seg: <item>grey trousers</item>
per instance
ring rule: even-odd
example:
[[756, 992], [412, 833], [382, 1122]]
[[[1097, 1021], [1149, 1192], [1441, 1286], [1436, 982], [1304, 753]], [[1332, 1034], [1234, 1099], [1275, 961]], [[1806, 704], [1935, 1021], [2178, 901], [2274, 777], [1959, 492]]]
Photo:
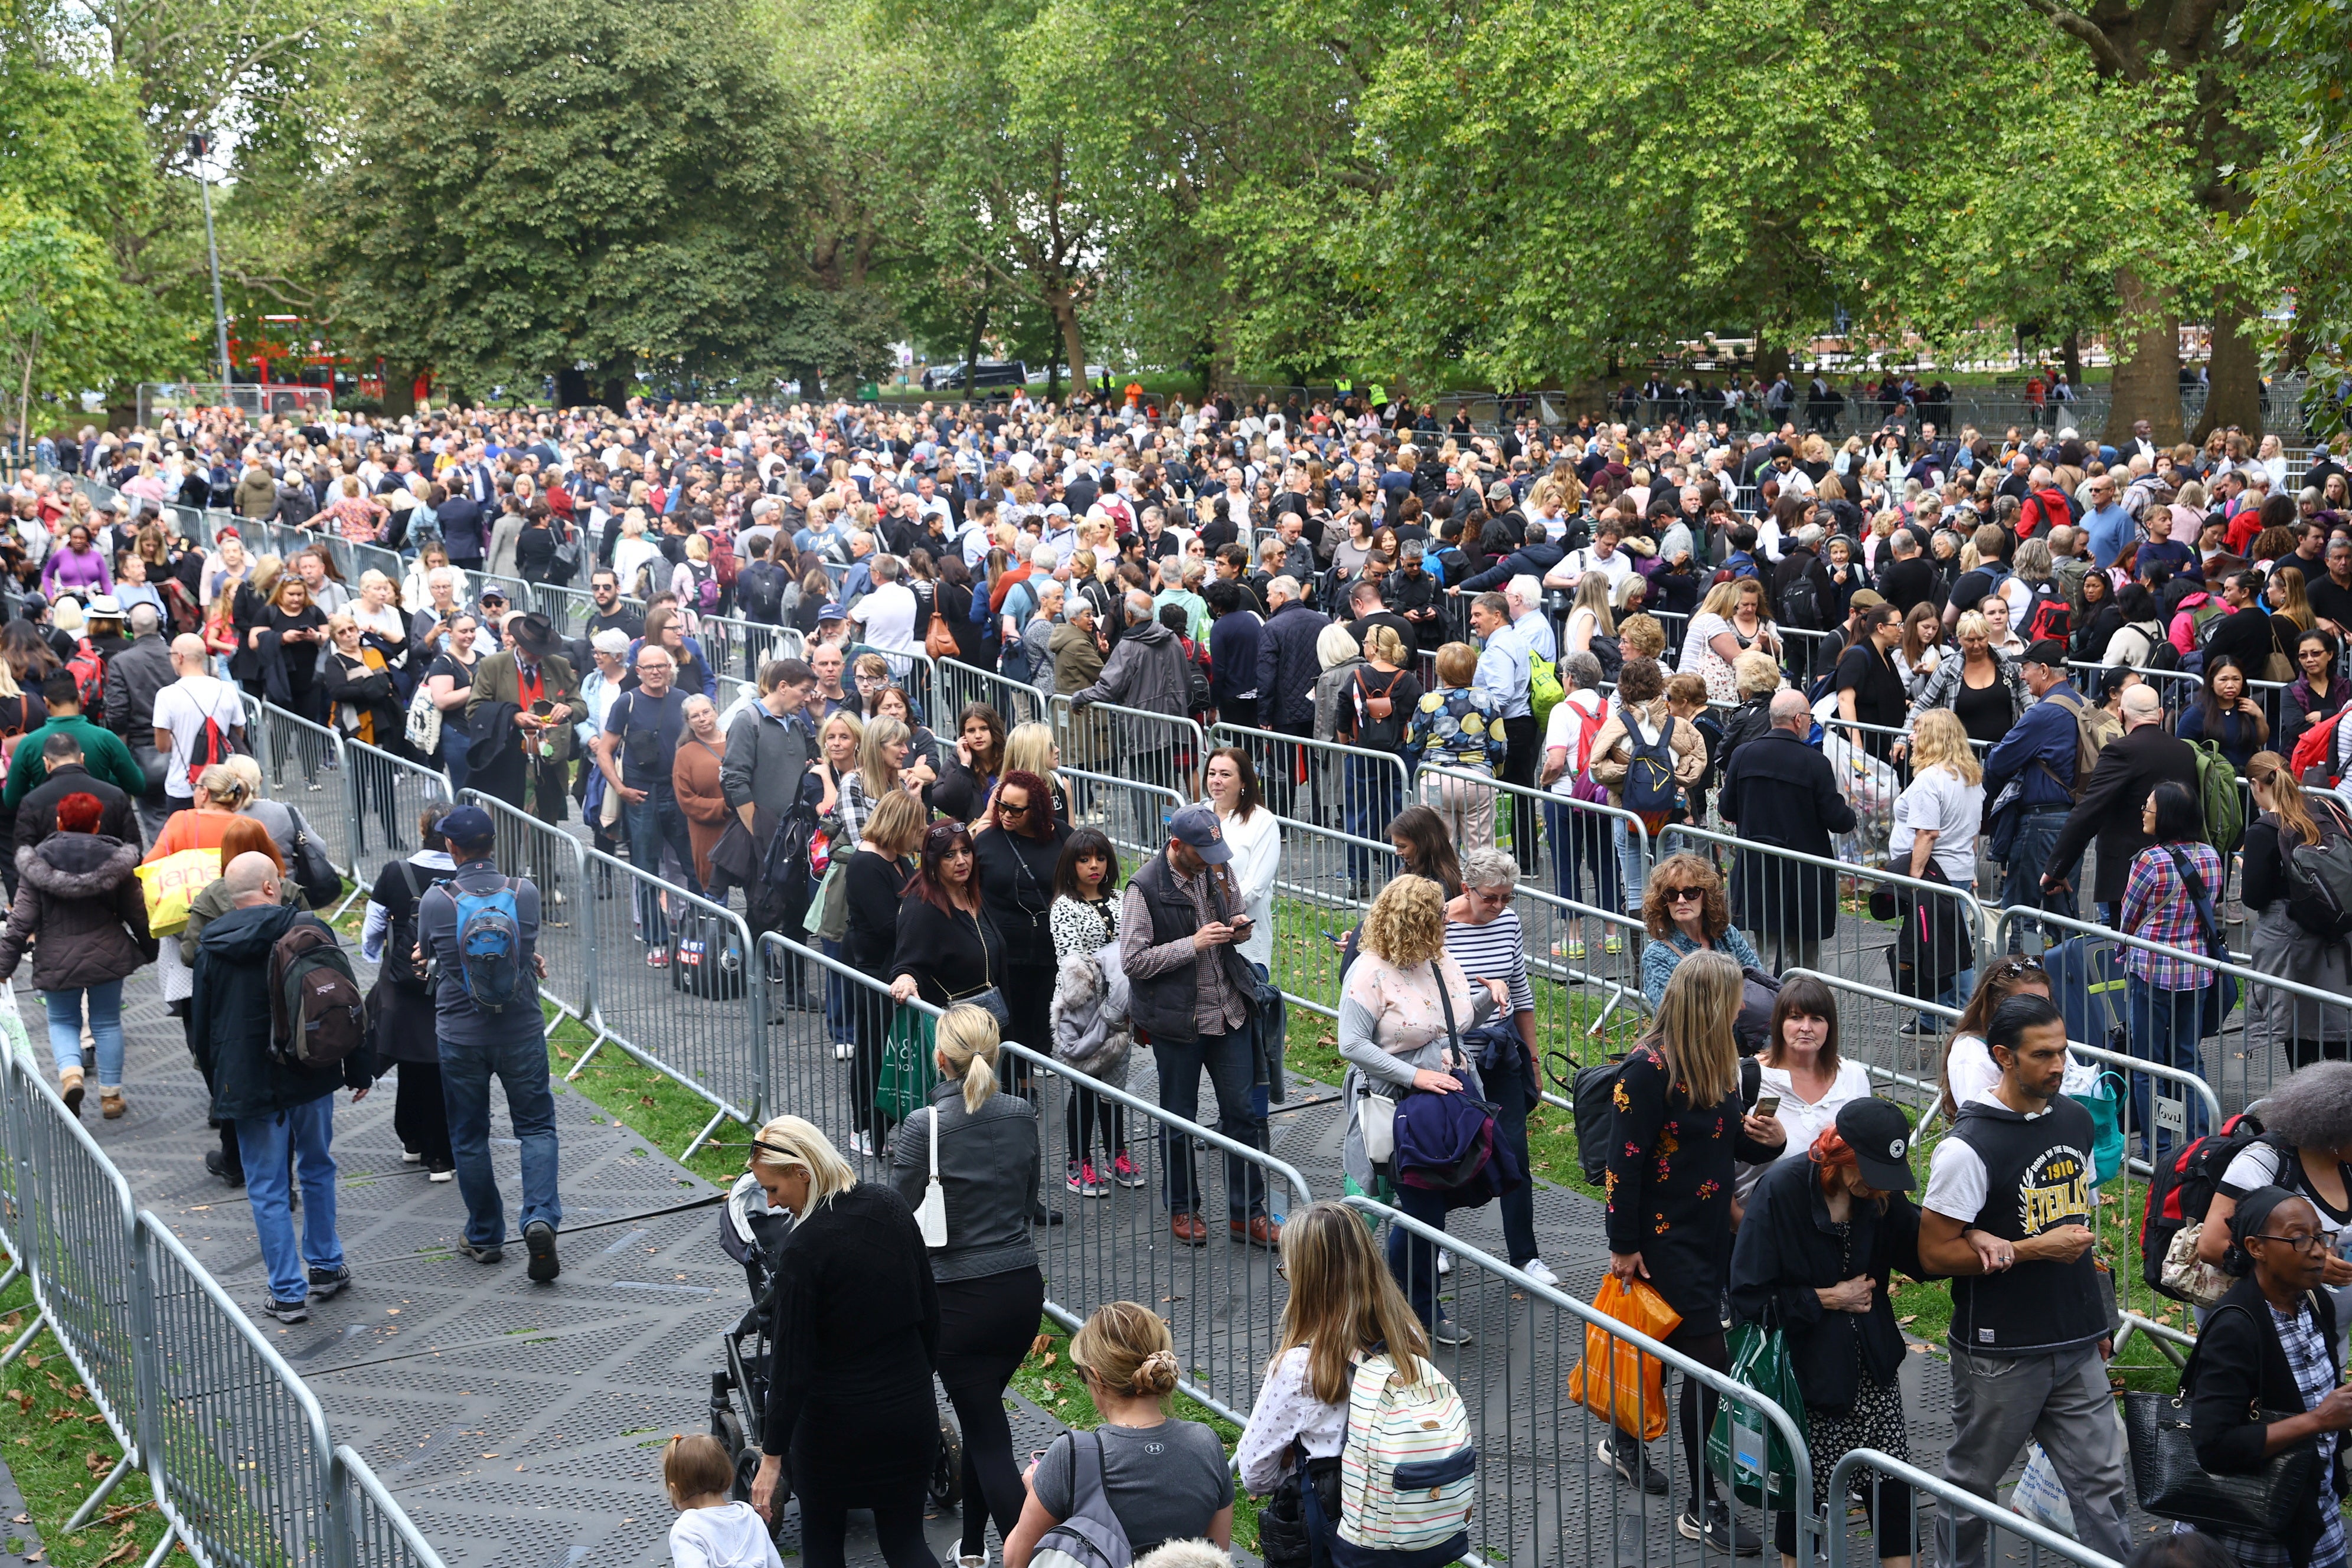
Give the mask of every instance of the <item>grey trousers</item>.
[[[2052, 1354], [2009, 1357], [1977, 1356], [1955, 1350], [1950, 1362], [1955, 1436], [1944, 1460], [1943, 1479], [1997, 1505], [1996, 1487], [2030, 1439], [2039, 1440], [2066, 1489], [2078, 1537], [2089, 1548], [2121, 1562], [2130, 1554], [2123, 1514], [2126, 1482], [2124, 1440], [2103, 1358], [2095, 1345]], [[1988, 1525], [1984, 1516], [1947, 1509], [1937, 1521], [1938, 1561], [1948, 1568], [1976, 1568], [1984, 1563]]]

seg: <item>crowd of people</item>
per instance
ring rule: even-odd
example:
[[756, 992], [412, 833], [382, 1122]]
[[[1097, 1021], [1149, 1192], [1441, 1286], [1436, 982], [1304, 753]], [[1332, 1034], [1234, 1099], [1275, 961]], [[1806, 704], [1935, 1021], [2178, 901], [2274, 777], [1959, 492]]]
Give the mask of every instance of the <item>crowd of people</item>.
[[[1849, 437], [1767, 393], [1765, 426], [1696, 400], [1656, 423], [1444, 430], [1412, 405], [935, 406], [463, 411], [304, 424], [217, 414], [54, 447], [106, 500], [39, 472], [12, 488], [0, 562], [17, 585], [0, 646], [12, 902], [0, 970], [30, 948], [64, 1096], [124, 1114], [121, 985], [152, 962], [213, 1090], [214, 1173], [247, 1189], [281, 1321], [350, 1282], [333, 1231], [332, 1097], [398, 1068], [395, 1127], [411, 1159], [463, 1196], [467, 1255], [495, 1265], [509, 1237], [487, 1152], [488, 1081], [499, 1078], [523, 1150], [520, 1232], [535, 1281], [557, 1278], [555, 1137], [534, 982], [540, 926], [568, 918], [547, 864], [499, 867], [490, 812], [435, 807], [367, 889], [368, 1040], [318, 1064], [273, 1044], [268, 977], [342, 893], [298, 806], [261, 797], [247, 701], [264, 701], [629, 858], [631, 925], [648, 967], [676, 963], [683, 892], [742, 902], [750, 928], [807, 939], [872, 984], [790, 963], [767, 978], [775, 1010], [820, 1014], [856, 1110], [848, 1156], [887, 1163], [900, 1194], [870, 1189], [808, 1123], [771, 1122], [753, 1169], [805, 1226], [800, 1348], [844, 1335], [845, 1353], [780, 1370], [767, 1482], [788, 1457], [813, 1544], [848, 1507], [873, 1506], [896, 1563], [920, 1496], [910, 1363], [941, 1376], [966, 1427], [967, 1559], [993, 1521], [1010, 1562], [1077, 1508], [1069, 1452], [1021, 1484], [998, 1398], [1037, 1317], [1031, 1226], [1049, 1224], [1030, 1086], [992, 1055], [1013, 1039], [1113, 1084], [1148, 1046], [1161, 1108], [1234, 1141], [1261, 1151], [1286, 1076], [1275, 924], [1287, 822], [1346, 832], [1348, 892], [1370, 907], [1347, 943], [1338, 1009], [1349, 1184], [1439, 1231], [1469, 1195], [1393, 1180], [1391, 1116], [1414, 1096], [1491, 1105], [1507, 1261], [1541, 1285], [1526, 1127], [1542, 1079], [1518, 885], [1541, 878], [1579, 909], [1551, 960], [1625, 959], [1652, 1021], [1617, 1081], [1608, 1193], [1612, 1271], [1650, 1280], [1686, 1322], [1669, 1343], [1704, 1366], [1727, 1365], [1719, 1299], [1789, 1328], [1844, 1446], [1903, 1451], [1886, 1271], [1955, 1279], [1956, 1480], [1987, 1495], [2032, 1429], [2071, 1433], [2060, 1472], [2093, 1535], [2120, 1521], [2120, 1450], [2087, 1415], [2105, 1333], [2074, 1302], [2092, 1194], [2056, 1168], [2078, 1142], [2039, 965], [2008, 955], [1981, 973], [1931, 890], [2073, 918], [2086, 851], [2097, 918], [2124, 934], [2130, 1050], [2199, 1073], [2227, 889], [2239, 886], [2261, 968], [2323, 991], [2352, 982], [2352, 937], [2315, 926], [2294, 853], [2352, 830], [2305, 783], [2352, 763], [2343, 642], [2352, 626], [2352, 481], [2337, 449], [2315, 454], [2294, 491], [2271, 443], [2103, 447], [2053, 421], [1991, 436], [1917, 417]], [[1781, 981], [1760, 1038], [1741, 1032], [1747, 980], [1814, 967], [1840, 917], [1839, 862], [1906, 879], [1906, 994], [1964, 1010], [1944, 1050], [1951, 1132], [1914, 1208], [1902, 1117], [1838, 1051], [1835, 999], [1802, 975]], [[1373, 1289], [1344, 1245], [1271, 1208], [1260, 1163], [1224, 1154], [1226, 1237], [1352, 1280], [1353, 1300], [1295, 1307], [1300, 1336], [1267, 1382], [1292, 1429], [1243, 1472], [1273, 1482], [1333, 1436], [1334, 1370], [1316, 1334], [1450, 1350], [1473, 1339], [1444, 1309], [1439, 1247], [1395, 1226]], [[1064, 1189], [1097, 1200], [1158, 1176], [1171, 1240], [1206, 1247], [1214, 1223], [1192, 1140], [1157, 1132], [1150, 1162], [1117, 1100], [1067, 1096]], [[1094, 1462], [1138, 1542], [1229, 1531], [1230, 1487], [1119, 1500], [1154, 1471], [1108, 1446]], [[1183, 784], [1194, 795], [1132, 866], [1084, 805], [1075, 770]], [[1147, 1325], [1117, 1321], [1081, 1363], [1112, 1425], [1145, 1426], [1167, 1389]], [[945, 1008], [933, 1103], [896, 1122], [876, 1095], [902, 1003]], [[1753, 1552], [1703, 1462], [1713, 1395], [1685, 1384], [1685, 1535]], [[951, 1244], [888, 1290], [874, 1254], [937, 1169], [949, 1176]], [[2265, 990], [2255, 1023], [2301, 1068], [2352, 1051], [2347, 1012]], [[1053, 724], [943, 696], [952, 664], [1068, 702]], [[194, 853], [217, 861], [160, 941], [136, 869]], [[2210, 843], [2207, 759], [2244, 776], [2256, 809], [2232, 842]], [[192, 530], [188, 507], [322, 536], [288, 557], [248, 550], [237, 523]], [[1644, 858], [1644, 837], [1676, 822], [1722, 829], [1743, 848]], [[585, 588], [576, 609], [509, 603], [503, 582]], [[1622, 1434], [1601, 1457], [1646, 1490], [1664, 1478]], [[347, 586], [330, 538], [397, 554]], [[2158, 1161], [2172, 1149], [2140, 1078], [2131, 1122]], [[402, 837], [391, 790], [363, 783], [351, 802]], [[1877, 1500], [1881, 1541], [1908, 1540], [1907, 1493]], [[476, 965], [475, 924], [506, 932], [496, 965]]]

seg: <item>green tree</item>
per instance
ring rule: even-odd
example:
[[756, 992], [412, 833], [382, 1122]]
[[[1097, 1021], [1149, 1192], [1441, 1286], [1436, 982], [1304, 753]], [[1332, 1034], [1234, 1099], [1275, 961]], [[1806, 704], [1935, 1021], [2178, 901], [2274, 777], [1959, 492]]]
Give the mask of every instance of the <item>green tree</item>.
[[78, 409], [81, 391], [109, 387], [137, 374], [159, 342], [152, 299], [121, 281], [104, 244], [58, 214], [34, 210], [16, 194], [0, 194], [0, 357], [18, 442], [30, 440], [34, 403], [51, 399]]
[[887, 313], [863, 288], [827, 289], [791, 238], [814, 195], [793, 176], [792, 115], [761, 40], [733, 0], [657, 0], [620, 7], [577, 0], [459, 0], [403, 12], [362, 50], [365, 92], [342, 159], [311, 208], [325, 223], [337, 320], [392, 365], [431, 366], [438, 378], [472, 391], [553, 374], [562, 401], [617, 400], [631, 376], [715, 378], [874, 374], [886, 360]]

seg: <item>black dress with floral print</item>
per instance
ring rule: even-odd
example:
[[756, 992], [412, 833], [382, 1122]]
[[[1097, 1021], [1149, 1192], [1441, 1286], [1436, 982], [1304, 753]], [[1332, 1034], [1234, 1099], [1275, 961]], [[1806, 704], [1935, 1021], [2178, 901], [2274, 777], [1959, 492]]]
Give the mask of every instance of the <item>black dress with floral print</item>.
[[1608, 1245], [1613, 1254], [1641, 1253], [1652, 1285], [1686, 1323], [1710, 1332], [1719, 1325], [1731, 1252], [1734, 1163], [1772, 1161], [1780, 1150], [1757, 1142], [1745, 1131], [1739, 1094], [1735, 1091], [1712, 1107], [1693, 1108], [1656, 1048], [1637, 1047], [1623, 1063], [1614, 1085], [1612, 1127], [1606, 1182]]

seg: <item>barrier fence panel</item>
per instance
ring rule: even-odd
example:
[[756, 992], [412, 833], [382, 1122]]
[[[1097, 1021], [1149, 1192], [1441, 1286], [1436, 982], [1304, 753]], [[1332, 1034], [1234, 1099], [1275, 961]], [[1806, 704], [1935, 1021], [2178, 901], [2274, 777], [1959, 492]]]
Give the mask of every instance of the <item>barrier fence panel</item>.
[[[961, 711], [975, 702], [995, 710], [1009, 729], [1021, 723], [1045, 720], [1047, 696], [1034, 687], [950, 657], [936, 663], [932, 670], [937, 703], [926, 709], [930, 725], [944, 741], [952, 741]], [[1065, 759], [1077, 765], [1073, 755]]]
[[[1793, 1459], [1796, 1512], [1810, 1520], [1813, 1503], [1809, 1451], [1790, 1414], [1755, 1391], [1697, 1363], [1556, 1288], [1543, 1285], [1439, 1228], [1367, 1198], [1352, 1195], [1343, 1200], [1371, 1222], [1387, 1226], [1391, 1258], [1402, 1257], [1408, 1299], [1429, 1302], [1471, 1336], [1462, 1347], [1434, 1347], [1433, 1359], [1461, 1393], [1478, 1457], [1468, 1560], [1492, 1564], [1624, 1563], [1696, 1565], [1732, 1561], [1724, 1547], [1684, 1539], [1675, 1521], [1698, 1510], [1674, 1425], [1675, 1375], [1735, 1400], [1735, 1413], [1780, 1438]], [[1664, 1364], [1664, 1398], [1654, 1406], [1637, 1383], [1619, 1406], [1619, 1419], [1634, 1428], [1663, 1426], [1663, 1440], [1645, 1444], [1598, 1416], [1570, 1394], [1575, 1369], [1591, 1370], [1596, 1349], [1615, 1363], [1620, 1352], [1638, 1352]], [[1634, 1449], [1664, 1486], [1652, 1496], [1598, 1457], [1604, 1439], [1636, 1475]], [[1800, 1562], [1817, 1561], [1810, 1529], [1798, 1542]], [[1451, 1274], [1435, 1276], [1439, 1247], [1453, 1254]], [[1750, 1508], [1734, 1504], [1735, 1515], [1767, 1525]]]
[[349, 1546], [348, 1568], [446, 1568], [443, 1560], [403, 1510], [357, 1451], [345, 1445], [333, 1451], [334, 1495], [343, 1516], [342, 1537]]
[[357, 831], [349, 810], [348, 764], [342, 738], [334, 731], [266, 701], [256, 710], [248, 705], [248, 715], [257, 721], [253, 738], [254, 753], [264, 768], [268, 796], [300, 810], [338, 871], [357, 879]]
[[[1106, 1080], [1088, 1077], [1019, 1042], [1006, 1041], [998, 1064], [999, 1086], [1031, 1101], [1040, 1116], [1040, 1201], [1062, 1218], [1033, 1232], [1050, 1288], [1046, 1311], [1073, 1329], [1096, 1308], [1116, 1299], [1147, 1302], [1171, 1322], [1184, 1389], [1232, 1420], [1245, 1422], [1263, 1371], [1277, 1342], [1284, 1290], [1270, 1250], [1234, 1237], [1230, 1225], [1235, 1213], [1290, 1214], [1314, 1198], [1297, 1170], [1252, 1144], [1214, 1131], [1214, 1094], [1202, 1083], [1199, 1122], [1160, 1110], [1160, 1091], [1132, 1092], [1125, 1086], [1151, 1068], [1141, 1047]], [[762, 940], [763, 965], [772, 975], [794, 972], [813, 996], [832, 984], [845, 993], [856, 1046], [852, 1057], [840, 1060], [821, 1011], [779, 1010], [766, 1044], [773, 1113], [799, 1114], [818, 1127], [866, 1177], [892, 1181], [895, 1123], [874, 1101], [894, 1023], [902, 1037], [939, 1012], [924, 1003], [896, 1005], [882, 983], [800, 942], [770, 932]], [[1208, 1224], [1207, 1244], [1192, 1247], [1171, 1236], [1168, 1175], [1178, 1171], [1177, 1194]], [[903, 1173], [911, 1184], [918, 1159], [928, 1171], [928, 1152], [911, 1150]], [[1087, 1184], [1082, 1163], [1089, 1160], [1097, 1181]], [[919, 1035], [915, 1048], [929, 1060]]]
[[[1594, 1064], [1623, 1050], [1640, 1032], [1651, 1010], [1642, 987], [1641, 964], [1647, 936], [1637, 917], [1560, 898], [1522, 882], [1516, 890], [1512, 908], [1521, 921], [1527, 968], [1534, 995], [1536, 1037], [1539, 1059], [1549, 1059], [1554, 1075], [1572, 1078], [1572, 1068]], [[1546, 1098], [1563, 1110], [1573, 1107], [1557, 1094], [1545, 1089]]]
[[1370, 895], [1356, 889], [1377, 889], [1403, 869], [1393, 846], [1385, 839], [1362, 839], [1287, 818], [1281, 821], [1281, 858], [1273, 891], [1273, 945], [1271, 980], [1291, 1003], [1328, 1017], [1336, 1017], [1340, 992], [1340, 962], [1344, 937], [1360, 922]]
[[11, 1355], [47, 1323], [125, 1455], [75, 1518], [85, 1521], [131, 1468], [139, 1432], [136, 1219], [130, 1186], [75, 1114], [68, 1110], [35, 1062], [13, 1056], [0, 1065], [6, 1085], [7, 1148], [0, 1151], [0, 1163], [13, 1166], [16, 1228], [11, 1258], [28, 1276], [37, 1314], [24, 1341], [11, 1343]]
[[509, 875], [528, 875], [541, 892], [541, 933], [536, 951], [548, 971], [540, 984], [541, 995], [563, 1013], [587, 1024], [594, 1018], [597, 971], [594, 921], [582, 912], [600, 898], [621, 896], [609, 879], [593, 879], [586, 858], [588, 851], [578, 838], [494, 796], [468, 789], [461, 799], [489, 813], [497, 832], [496, 864]]
[[[2214, 1090], [2220, 1110], [2233, 1111], [2263, 1097], [2296, 1067], [2342, 1051], [2352, 1037], [2352, 999], [2235, 963], [2223, 963], [2079, 921], [2036, 913], [2033, 921], [2063, 939], [2042, 959], [2063, 973], [2081, 973], [2088, 1014], [2106, 1037], [2096, 1043], [2140, 1059], [2181, 1067], [2198, 1074]], [[2144, 1127], [2152, 1121], [2158, 1142], [2169, 1143], [2202, 1133], [2203, 1105], [2156, 1092], [2135, 1121]], [[2199, 991], [2158, 991], [2127, 973], [2133, 952], [2168, 957], [2209, 977]], [[2027, 911], [2002, 911], [1993, 927], [1995, 950], [2007, 946], [2012, 923]]]
[[446, 773], [349, 737], [343, 742], [349, 793], [356, 880], [367, 881], [374, 869], [373, 857], [393, 852], [405, 852], [418, 847], [418, 818], [429, 802], [455, 803], [450, 782]]
[[[1447, 817], [1458, 850], [1480, 842], [1516, 848], [1516, 822], [1523, 816], [1538, 826], [1537, 842], [1517, 857], [1526, 876], [1549, 877], [1558, 897], [1606, 909], [1638, 910], [1649, 867], [1654, 863], [1651, 836], [1639, 815], [1604, 803], [1582, 801], [1558, 792], [1509, 784], [1473, 773], [1425, 763], [1417, 775], [1414, 798]], [[1492, 809], [1492, 831], [1466, 831], [1482, 826]]]
[[[1907, 1551], [1884, 1542], [1857, 1558], [1855, 1546], [1869, 1547], [1871, 1538], [1843, 1513], [1831, 1521], [1826, 1542], [1826, 1568], [1880, 1563], [1889, 1557], [1906, 1556], [1913, 1562], [1950, 1562], [1949, 1541], [1937, 1544], [1960, 1515], [1983, 1521], [1990, 1562], [2040, 1564], [2043, 1552], [2085, 1568], [2121, 1568], [2116, 1562], [1990, 1498], [1980, 1497], [1906, 1462], [1873, 1449], [1853, 1449], [1839, 1459], [1832, 1473], [1830, 1493], [1832, 1508], [1858, 1487], [1870, 1485], [1864, 1471], [1874, 1473], [1882, 1500], [1889, 1484], [1909, 1491], [1912, 1526]], [[1931, 1534], [1928, 1502], [1936, 1504]]]
[[[1907, 926], [1919, 925], [1930, 971], [1950, 966], [1951, 984], [1978, 966], [1988, 947], [1989, 919], [1971, 891], [1681, 825], [1663, 827], [1655, 846], [1661, 857], [1688, 850], [1727, 870], [1732, 921], [1748, 934], [1769, 970], [1801, 967], [1866, 981], [1894, 983]], [[1894, 925], [1869, 919], [1862, 897], [1874, 889], [1894, 895]]]
[[1084, 767], [1080, 759], [1100, 756], [1107, 751], [1117, 765], [1097, 770], [1131, 778], [1176, 794], [1187, 801], [1198, 799], [1198, 772], [1209, 748], [1201, 726], [1195, 721], [1098, 702], [1079, 710], [1068, 696], [1055, 695], [1049, 702], [1051, 721], [1066, 758]]
[[324, 1415], [315, 1396], [226, 1293], [152, 1212], [141, 1213], [137, 1228], [142, 1281], [140, 1332], [152, 1347], [141, 1401], [142, 1452], [155, 1498], [200, 1562], [214, 1564], [270, 1564], [332, 1561], [336, 1531], [331, 1447]]
[[1174, 792], [1147, 784], [1065, 766], [1055, 771], [1070, 795], [1071, 826], [1096, 826], [1108, 837], [1129, 871], [1167, 845], [1166, 823], [1184, 803]]
[[772, 658], [804, 657], [805, 644], [795, 630], [777, 625], [703, 614], [698, 617], [698, 635], [714, 674], [733, 675], [755, 683], [760, 667]]
[[757, 946], [742, 917], [723, 905], [684, 889], [692, 868], [680, 868], [667, 879], [598, 851], [583, 848], [584, 877], [596, 885], [572, 903], [572, 919], [593, 928], [588, 946], [597, 964], [594, 1020], [597, 1037], [566, 1075], [574, 1078], [606, 1040], [710, 1102], [715, 1114], [678, 1157], [689, 1156], [726, 1119], [751, 1124], [768, 1103], [764, 1054], [757, 1047], [765, 1025], [766, 988], [756, 972]]
[[1210, 747], [1237, 746], [1249, 754], [1257, 774], [1262, 798], [1279, 816], [1340, 830], [1359, 838], [1380, 838], [1409, 799], [1410, 777], [1402, 759], [1394, 753], [1285, 734], [1274, 731], [1218, 724], [1208, 732]]
[[[531, 607], [548, 617], [558, 638], [567, 641], [583, 635], [589, 621], [600, 611], [590, 590], [541, 583], [531, 584]], [[647, 608], [645, 601], [622, 595], [615, 600], [616, 605], [642, 619]]]
[[919, 712], [928, 713], [936, 686], [934, 662], [919, 645], [909, 649], [887, 649], [857, 641], [845, 650], [852, 668], [860, 657], [870, 654], [884, 659], [892, 683], [905, 689]]

